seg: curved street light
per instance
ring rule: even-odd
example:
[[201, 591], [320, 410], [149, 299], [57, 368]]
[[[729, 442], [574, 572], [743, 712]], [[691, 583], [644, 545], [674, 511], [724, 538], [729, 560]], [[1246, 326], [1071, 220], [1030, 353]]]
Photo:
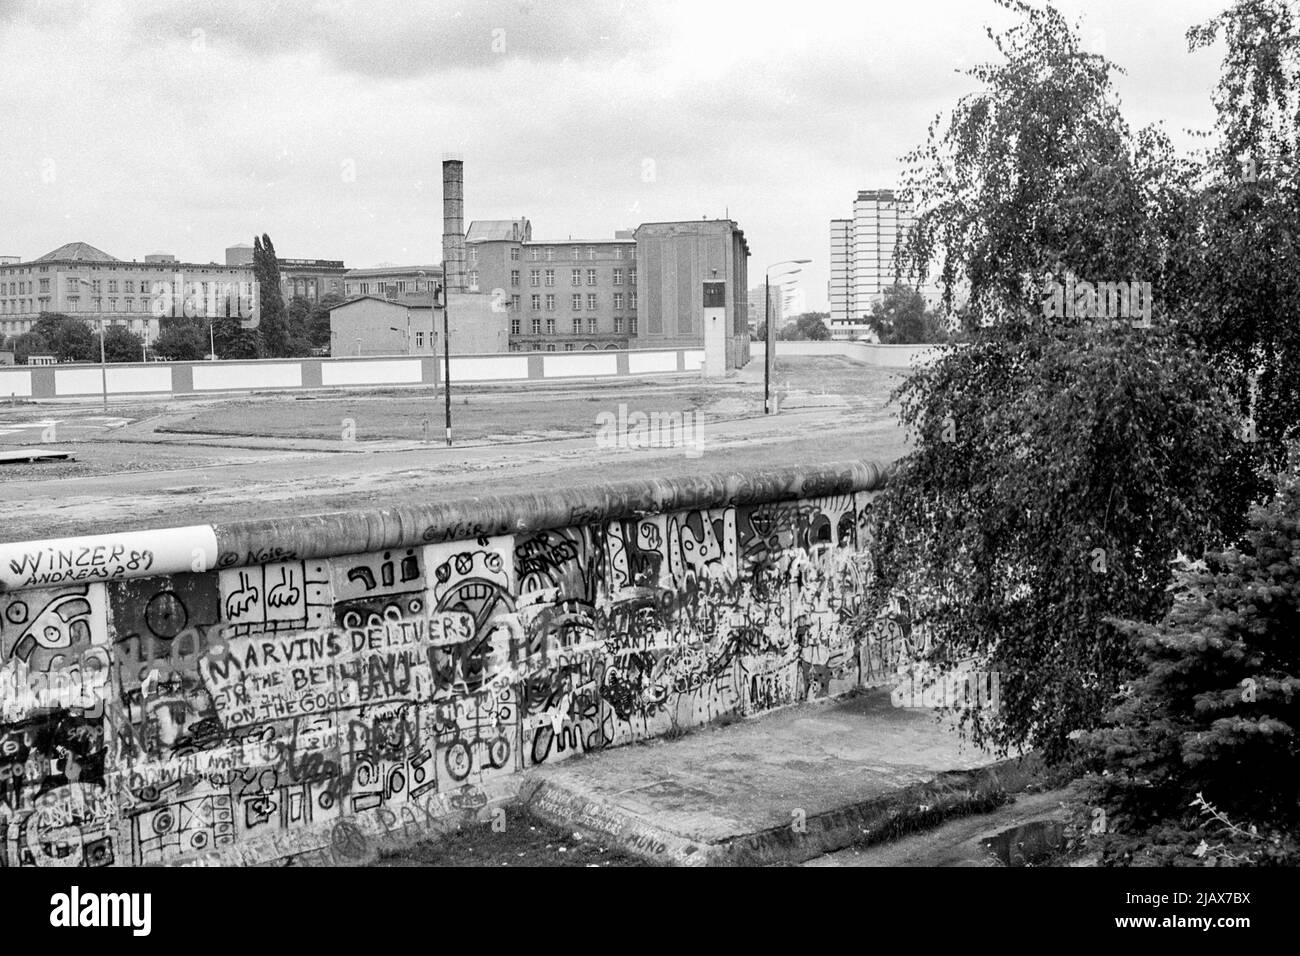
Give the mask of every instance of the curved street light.
[[774, 331], [770, 316], [770, 285], [773, 270], [781, 266], [793, 266], [794, 268], [784, 270], [777, 275], [792, 276], [800, 272], [802, 265], [810, 263], [811, 259], [794, 259], [780, 261], [769, 265], [765, 271], [765, 359], [764, 382], [764, 414], [771, 414], [771, 379], [774, 368], [775, 340]]

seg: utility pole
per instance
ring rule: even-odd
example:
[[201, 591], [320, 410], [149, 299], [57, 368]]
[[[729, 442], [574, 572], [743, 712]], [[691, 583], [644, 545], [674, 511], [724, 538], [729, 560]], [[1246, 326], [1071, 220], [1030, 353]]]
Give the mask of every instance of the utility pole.
[[[444, 385], [446, 443], [449, 448], [452, 444], [452, 432], [450, 380], [449, 306], [450, 295], [443, 286], [438, 287], [443, 294]], [[444, 259], [443, 269], [444, 283], [446, 274], [446, 264]]]

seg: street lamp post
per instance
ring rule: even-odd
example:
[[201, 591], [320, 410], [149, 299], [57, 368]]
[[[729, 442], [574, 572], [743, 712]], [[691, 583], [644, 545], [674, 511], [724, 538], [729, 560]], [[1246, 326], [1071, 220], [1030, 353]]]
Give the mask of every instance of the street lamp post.
[[764, 408], [765, 415], [771, 413], [771, 379], [774, 368], [775, 336], [770, 314], [770, 282], [772, 270], [780, 266], [791, 265], [796, 267], [785, 271], [779, 275], [791, 276], [801, 272], [800, 266], [812, 261], [807, 259], [783, 260], [768, 266], [765, 272], [765, 335]]
[[433, 348], [435, 363], [437, 358], [436, 349], [437, 313], [440, 299], [442, 299], [443, 323], [444, 366], [443, 383], [445, 407], [445, 434], [447, 447], [452, 445], [450, 382], [449, 323], [448, 315], [449, 309], [449, 295], [445, 286], [446, 266], [444, 259], [443, 268], [443, 282], [439, 283], [431, 276], [422, 271], [418, 275], [427, 279], [430, 296], [431, 320], [431, 336], [430, 343]]
[[[98, 316], [100, 353], [102, 402], [102, 408], [106, 414], [108, 408], [106, 366], [105, 331], [104, 320], [102, 312]], [[94, 292], [94, 284], [89, 280], [77, 277], [77, 281], [82, 285], [90, 287]]]

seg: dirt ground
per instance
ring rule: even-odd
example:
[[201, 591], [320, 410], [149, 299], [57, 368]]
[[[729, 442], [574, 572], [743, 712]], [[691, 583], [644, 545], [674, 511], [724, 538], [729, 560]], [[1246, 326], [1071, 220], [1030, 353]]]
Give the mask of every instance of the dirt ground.
[[[580, 483], [652, 476], [664, 477], [861, 459], [891, 461], [905, 452], [906, 442], [889, 396], [902, 374], [830, 357], [780, 358], [775, 382], [781, 410], [763, 416], [763, 369], [757, 362], [724, 380], [706, 383], [693, 376], [638, 381], [577, 383], [519, 391], [518, 386], [466, 388], [453, 406], [456, 443], [449, 449], [442, 441], [442, 397], [427, 391], [386, 390], [348, 394], [268, 395], [111, 405], [107, 413], [96, 403], [31, 403], [0, 407], [0, 450], [38, 446], [68, 452], [76, 461], [0, 466], [0, 494], [9, 506], [0, 527], [0, 540], [13, 541], [120, 530], [316, 513], [515, 490], [544, 491]], [[619, 403], [642, 412], [697, 412], [701, 423], [700, 440], [691, 448], [608, 448], [597, 443], [597, 414], [618, 412]], [[423, 441], [425, 419], [430, 419], [430, 442]]]
[[599, 841], [528, 817], [498, 832], [487, 824], [478, 824], [382, 857], [373, 865], [382, 866], [524, 867], [642, 867], [654, 865], [630, 856]]

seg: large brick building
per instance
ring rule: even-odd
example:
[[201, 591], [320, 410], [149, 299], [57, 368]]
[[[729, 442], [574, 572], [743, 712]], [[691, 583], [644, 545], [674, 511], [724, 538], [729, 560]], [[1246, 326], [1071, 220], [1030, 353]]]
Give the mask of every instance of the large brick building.
[[536, 240], [528, 218], [513, 220], [475, 220], [466, 232], [466, 281], [469, 291], [490, 295], [509, 315], [509, 347], [511, 351], [571, 351], [703, 345], [704, 282], [724, 282], [727, 302], [727, 365], [732, 368], [748, 361], [747, 248], [742, 231], [730, 219], [646, 224], [606, 239]]

